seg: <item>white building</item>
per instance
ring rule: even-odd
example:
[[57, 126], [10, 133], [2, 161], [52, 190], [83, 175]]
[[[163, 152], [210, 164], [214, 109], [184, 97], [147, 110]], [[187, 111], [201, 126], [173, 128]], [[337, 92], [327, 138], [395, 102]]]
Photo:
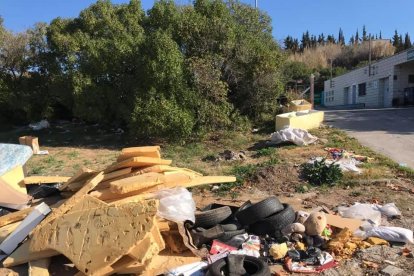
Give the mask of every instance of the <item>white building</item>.
[[414, 103], [414, 47], [393, 56], [382, 59], [364, 67], [352, 71], [345, 74], [324, 82], [324, 105], [328, 107], [359, 104], [368, 107], [388, 107], [410, 103]]

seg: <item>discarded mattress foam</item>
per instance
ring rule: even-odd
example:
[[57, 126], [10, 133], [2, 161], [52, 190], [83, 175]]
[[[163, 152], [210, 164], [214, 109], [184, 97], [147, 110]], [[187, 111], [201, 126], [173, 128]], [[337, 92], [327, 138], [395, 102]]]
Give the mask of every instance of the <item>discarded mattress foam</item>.
[[281, 130], [287, 127], [303, 129], [307, 130], [315, 128], [318, 128], [324, 119], [324, 112], [315, 110], [307, 110], [304, 111], [284, 113], [276, 116], [276, 131]]
[[271, 134], [270, 141], [269, 143], [275, 144], [279, 144], [285, 142], [291, 142], [297, 145], [301, 146], [305, 146], [314, 143], [318, 140], [318, 138], [314, 136], [307, 131], [302, 129], [292, 128], [286, 128], [281, 130], [280, 130]]
[[1, 159], [0, 168], [0, 176], [12, 169], [18, 166], [23, 166], [27, 161], [34, 153], [30, 147], [25, 145], [11, 144], [0, 143], [0, 161]]

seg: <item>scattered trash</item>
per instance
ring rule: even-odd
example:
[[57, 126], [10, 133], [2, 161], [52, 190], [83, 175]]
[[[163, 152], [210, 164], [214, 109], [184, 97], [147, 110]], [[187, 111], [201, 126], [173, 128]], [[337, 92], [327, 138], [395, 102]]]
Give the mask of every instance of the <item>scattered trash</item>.
[[332, 159], [337, 160], [337, 159], [346, 158], [348, 159], [351, 158], [361, 162], [369, 162], [375, 159], [367, 156], [359, 155], [357, 155], [352, 152], [349, 152], [343, 149], [337, 148], [328, 148], [330, 147], [324, 149], [331, 155]]
[[[35, 261], [61, 254], [67, 257], [80, 272], [87, 275], [135, 274], [154, 275], [221, 275], [223, 269], [234, 275], [253, 274], [270, 275], [270, 265], [285, 266], [288, 272], [305, 273], [318, 273], [338, 266], [341, 259], [351, 258], [355, 253], [374, 247], [387, 247], [392, 242], [414, 243], [412, 230], [396, 227], [381, 226], [381, 217], [394, 218], [402, 215], [396, 204], [356, 203], [349, 207], [340, 206], [332, 210], [323, 205], [313, 209], [310, 213], [294, 209], [289, 204], [283, 203], [274, 195], [257, 202], [248, 201], [239, 206], [226, 205], [213, 202], [202, 209], [196, 210], [192, 195], [187, 189], [197, 186], [210, 184], [217, 189], [220, 183], [235, 182], [235, 177], [215, 176], [204, 176], [190, 169], [171, 167], [171, 160], [162, 159], [159, 146], [124, 148], [116, 162], [99, 172], [83, 169], [72, 177], [58, 176], [37, 176], [25, 177], [19, 166], [6, 172], [5, 181], [0, 176], [0, 204], [6, 203], [4, 215], [0, 217], [0, 247], [4, 254], [3, 267], [9, 267]], [[371, 269], [379, 269], [378, 262], [363, 259], [361, 265]], [[6, 192], [17, 185], [28, 191], [28, 195], [24, 193], [11, 194]], [[412, 257], [411, 248], [398, 249], [397, 256]], [[42, 201], [56, 198], [56, 203], [52, 210]], [[21, 210], [14, 212], [7, 203], [17, 205]], [[235, 153], [224, 152], [223, 157], [233, 158]], [[394, 259], [387, 257], [390, 261], [387, 265], [394, 266]], [[342, 155], [338, 160], [345, 160]]]
[[277, 260], [277, 259], [281, 259], [285, 257], [288, 251], [288, 248], [286, 243], [281, 243], [283, 244], [273, 244], [270, 248], [269, 253], [273, 258]]
[[230, 150], [226, 150], [221, 153], [220, 152], [217, 156], [211, 155], [210, 155], [202, 159], [204, 161], [210, 161], [214, 162], [223, 161], [232, 161], [243, 160], [247, 159], [246, 153], [244, 151], [236, 152]]
[[49, 122], [45, 119], [42, 120], [36, 123], [29, 124], [29, 126], [32, 130], [37, 131], [42, 129], [49, 128], [50, 126]]
[[307, 131], [302, 129], [286, 128], [273, 133], [272, 133], [270, 137], [270, 141], [267, 142], [270, 144], [278, 144], [286, 142], [291, 142], [297, 145], [302, 146], [307, 146], [307, 145], [315, 143], [318, 139], [318, 138], [312, 135]]
[[244, 151], [236, 152], [228, 150], [223, 151], [225, 152], [219, 153], [219, 160], [232, 161], [238, 160], [242, 160], [246, 159], [246, 155]]

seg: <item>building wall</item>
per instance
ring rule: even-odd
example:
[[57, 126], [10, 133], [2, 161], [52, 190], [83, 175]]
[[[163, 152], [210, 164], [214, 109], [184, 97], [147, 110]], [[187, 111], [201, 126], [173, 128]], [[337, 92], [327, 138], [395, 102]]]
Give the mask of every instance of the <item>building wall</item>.
[[[344, 96], [345, 88], [349, 87], [348, 105], [352, 103], [352, 86], [356, 84], [356, 104], [364, 103], [366, 107], [388, 107], [392, 106], [393, 94], [394, 88], [395, 86], [396, 91], [401, 90], [401, 84], [397, 82], [394, 84], [393, 78], [394, 74], [403, 74], [400, 80], [404, 80], [404, 74], [406, 74], [408, 79], [408, 72], [412, 72], [413, 68], [401, 65], [402, 66], [396, 66], [396, 65], [407, 62], [407, 51], [398, 54], [381, 60], [371, 64], [371, 75], [369, 77], [368, 66], [357, 69], [332, 79], [332, 87], [329, 79], [324, 84], [325, 106], [333, 106], [344, 105], [346, 102]], [[388, 79], [389, 89], [385, 91], [383, 96], [381, 95], [380, 86], [381, 80]], [[359, 96], [358, 85], [362, 83], [366, 83], [366, 94]], [[394, 72], [394, 69], [398, 69], [399, 71]]]
[[414, 61], [405, 64], [397, 65], [395, 66], [394, 73], [396, 75], [397, 79], [393, 81], [394, 87], [394, 98], [397, 98], [399, 101], [399, 103], [403, 103], [404, 99], [404, 89], [408, 87], [414, 87], [414, 83], [409, 83], [409, 75], [414, 75]]

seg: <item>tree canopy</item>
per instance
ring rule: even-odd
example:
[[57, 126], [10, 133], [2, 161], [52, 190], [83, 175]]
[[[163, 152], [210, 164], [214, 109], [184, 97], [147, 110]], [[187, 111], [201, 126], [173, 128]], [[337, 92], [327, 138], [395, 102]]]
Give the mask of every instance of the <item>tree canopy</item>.
[[113, 4], [108, 0], [99, 0], [72, 19], [56, 18], [49, 25], [43, 24], [18, 34], [14, 34], [0, 27], [0, 111], [2, 116], [17, 121], [32, 121], [44, 116], [58, 118], [69, 118], [76, 117], [88, 122], [98, 122], [126, 127], [135, 137], [152, 138], [180, 138], [203, 133], [212, 129], [235, 127], [239, 121], [261, 121], [273, 114], [276, 98], [282, 91], [282, 68], [284, 57], [280, 48], [272, 37], [271, 20], [265, 13], [234, 0], [196, 0], [192, 5], [180, 6], [169, 0], [160, 0], [147, 12], [143, 11], [140, 0], [132, 0], [127, 4]]

